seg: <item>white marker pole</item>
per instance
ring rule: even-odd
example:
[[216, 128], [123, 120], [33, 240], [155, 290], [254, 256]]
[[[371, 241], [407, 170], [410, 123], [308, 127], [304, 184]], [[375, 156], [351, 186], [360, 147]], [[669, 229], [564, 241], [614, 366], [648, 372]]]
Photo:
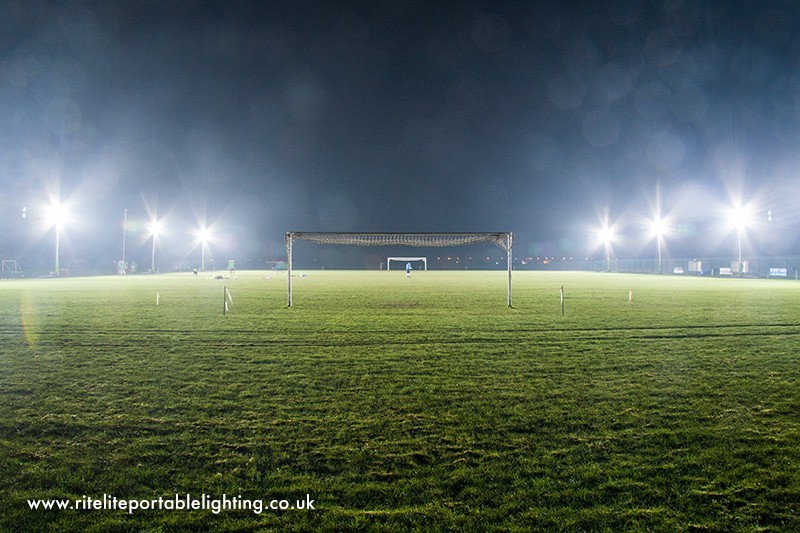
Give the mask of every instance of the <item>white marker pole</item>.
[[563, 285], [562, 284], [560, 291], [561, 314], [563, 317], [565, 313], [564, 290]]
[[158, 290], [156, 293], [156, 306], [160, 305], [159, 304], [160, 296]]

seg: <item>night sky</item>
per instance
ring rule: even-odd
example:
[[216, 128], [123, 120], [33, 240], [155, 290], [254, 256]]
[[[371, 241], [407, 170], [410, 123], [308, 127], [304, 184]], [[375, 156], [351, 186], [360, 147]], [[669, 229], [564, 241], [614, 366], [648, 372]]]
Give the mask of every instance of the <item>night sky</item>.
[[63, 232], [63, 259], [109, 266], [121, 253], [123, 211], [128, 209], [128, 253], [144, 262], [150, 250], [144, 226], [149, 216], [163, 218], [168, 231], [159, 241], [159, 253], [173, 260], [196, 258], [191, 232], [205, 221], [217, 236], [211, 247], [216, 257], [279, 259], [285, 231], [514, 231], [517, 255], [581, 256], [600, 253], [591, 232], [604, 218], [619, 228], [616, 256], [651, 256], [656, 252], [643, 226], [658, 204], [675, 228], [668, 240], [670, 253], [687, 255], [734, 254], [735, 238], [721, 221], [725, 207], [738, 202], [751, 205], [753, 216], [746, 243], [750, 254], [800, 254], [800, 195], [800, 9], [795, 1], [538, 1], [534, 2], [334, 1], [236, 2], [142, 1], [54, 2], [6, 0], [0, 4], [0, 181], [2, 185], [0, 255], [35, 265], [52, 260], [53, 232], [42, 225], [44, 205], [52, 194], [69, 204], [73, 215]]

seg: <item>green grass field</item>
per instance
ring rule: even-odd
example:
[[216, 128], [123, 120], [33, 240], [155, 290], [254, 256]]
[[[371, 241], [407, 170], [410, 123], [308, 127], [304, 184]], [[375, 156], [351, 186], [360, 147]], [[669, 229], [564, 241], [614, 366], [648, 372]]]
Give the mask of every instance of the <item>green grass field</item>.
[[[230, 281], [175, 275], [0, 281], [0, 525], [1, 531], [216, 530], [537, 530], [800, 531], [800, 283], [792, 281], [693, 278], [577, 273], [514, 273], [514, 309], [506, 308], [505, 272], [416, 272], [409, 281], [403, 272], [311, 272], [295, 279], [294, 308], [286, 308], [286, 274], [243, 272]], [[29, 510], [27, 499], [101, 497], [146, 499], [186, 494], [264, 499], [315, 499], [315, 510], [252, 511], [59, 511]], [[223, 318], [223, 284], [229, 287], [234, 304]], [[559, 287], [565, 288], [565, 316], [560, 315]]]

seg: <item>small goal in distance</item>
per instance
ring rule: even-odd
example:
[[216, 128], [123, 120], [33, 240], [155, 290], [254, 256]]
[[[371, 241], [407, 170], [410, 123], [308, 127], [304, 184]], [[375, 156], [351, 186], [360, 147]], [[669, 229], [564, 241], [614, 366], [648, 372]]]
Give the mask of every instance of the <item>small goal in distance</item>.
[[395, 261], [403, 263], [416, 262], [422, 262], [423, 266], [423, 270], [427, 271], [427, 257], [387, 257], [387, 271], [390, 271], [391, 262]]
[[292, 307], [293, 302], [292, 283], [292, 253], [294, 240], [305, 240], [321, 244], [351, 245], [360, 246], [401, 246], [424, 247], [442, 247], [468, 245], [484, 242], [492, 242], [507, 252], [507, 299], [508, 307], [512, 307], [512, 254], [513, 232], [472, 233], [377, 233], [367, 232], [363, 233], [349, 232], [286, 232], [285, 239], [287, 254], [288, 292], [288, 306]]

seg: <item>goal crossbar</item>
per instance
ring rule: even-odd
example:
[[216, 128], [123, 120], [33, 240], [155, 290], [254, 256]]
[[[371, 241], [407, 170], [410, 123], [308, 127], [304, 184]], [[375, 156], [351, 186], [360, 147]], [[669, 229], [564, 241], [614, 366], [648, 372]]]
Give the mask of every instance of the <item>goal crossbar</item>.
[[288, 296], [288, 306], [292, 307], [292, 248], [295, 240], [305, 240], [321, 244], [338, 244], [362, 246], [393, 246], [438, 247], [457, 246], [473, 244], [484, 242], [492, 242], [507, 252], [507, 263], [508, 279], [507, 296], [508, 306], [512, 307], [512, 254], [513, 232], [487, 232], [471, 233], [463, 232], [447, 233], [443, 232], [435, 233], [386, 233], [364, 232], [286, 232], [285, 237], [287, 252]]

